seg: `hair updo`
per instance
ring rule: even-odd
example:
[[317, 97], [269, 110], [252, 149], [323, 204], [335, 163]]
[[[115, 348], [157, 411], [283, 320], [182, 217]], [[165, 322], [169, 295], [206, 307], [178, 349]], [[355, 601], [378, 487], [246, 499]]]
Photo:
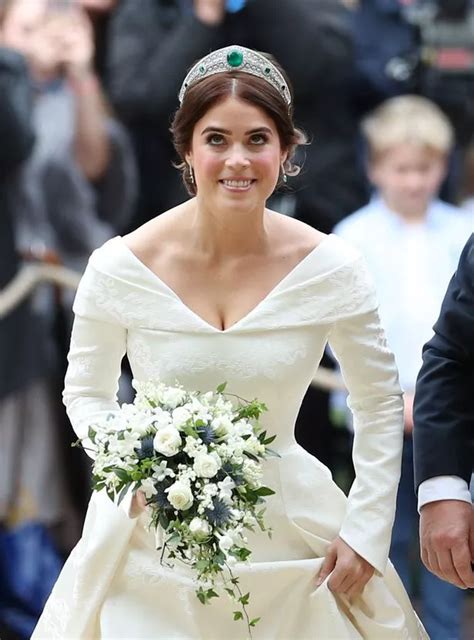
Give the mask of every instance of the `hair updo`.
[[[196, 195], [196, 188], [184, 156], [190, 151], [194, 127], [210, 108], [229, 97], [237, 98], [263, 110], [273, 121], [277, 130], [282, 149], [289, 154], [283, 166], [285, 174], [293, 176], [299, 173], [300, 167], [293, 163], [294, 154], [299, 144], [306, 144], [306, 137], [302, 131], [296, 128], [293, 119], [293, 107], [288, 105], [284, 97], [266, 80], [241, 71], [227, 71], [209, 76], [193, 84], [187, 89], [181, 106], [175, 113], [171, 127], [174, 147], [181, 160], [177, 167], [181, 172], [187, 190], [190, 195]], [[292, 93], [291, 86], [284, 72], [271, 56], [264, 54], [283, 74]], [[278, 187], [282, 183], [281, 178]]]

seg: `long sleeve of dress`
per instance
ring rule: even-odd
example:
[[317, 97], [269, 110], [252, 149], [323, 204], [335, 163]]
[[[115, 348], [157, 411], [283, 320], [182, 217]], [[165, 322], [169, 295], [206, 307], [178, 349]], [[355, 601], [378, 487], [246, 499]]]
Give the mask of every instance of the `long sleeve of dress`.
[[[361, 313], [354, 313], [335, 322], [332, 328], [329, 339], [330, 345], [339, 363], [349, 394], [348, 404], [353, 414], [354, 430], [353, 458], [356, 476], [348, 497], [347, 511], [340, 533], [341, 538], [370, 563], [380, 574], [384, 572], [388, 556], [391, 534], [395, 511], [397, 490], [400, 473], [403, 430], [403, 404], [394, 357], [387, 347], [375, 303], [368, 303]], [[375, 299], [369, 277], [366, 282], [367, 298]]]
[[[94, 457], [90, 447], [91, 443], [87, 439], [89, 427], [96, 421], [119, 409], [117, 398], [118, 385], [121, 369], [121, 362], [126, 351], [126, 329], [102, 304], [101, 291], [99, 283], [103, 283], [103, 276], [95, 271], [90, 261], [78, 288], [73, 308], [75, 316], [72, 332], [63, 399], [72, 425], [78, 437], [82, 440], [88, 454]], [[130, 516], [132, 494], [130, 493], [119, 505]]]

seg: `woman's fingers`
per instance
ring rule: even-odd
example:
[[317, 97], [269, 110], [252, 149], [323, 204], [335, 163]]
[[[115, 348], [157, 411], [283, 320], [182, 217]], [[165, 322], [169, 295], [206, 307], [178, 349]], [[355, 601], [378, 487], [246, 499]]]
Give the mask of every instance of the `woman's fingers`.
[[331, 544], [329, 547], [324, 561], [318, 576], [316, 584], [317, 587], [321, 585], [324, 581], [331, 573], [334, 569], [336, 562], [337, 556], [335, 548]]
[[340, 538], [336, 538], [333, 543], [329, 546], [328, 551], [320, 576], [321, 582], [330, 574], [328, 582], [328, 588], [335, 593], [347, 595], [353, 597], [361, 593], [368, 581], [374, 573], [374, 569], [371, 565]]

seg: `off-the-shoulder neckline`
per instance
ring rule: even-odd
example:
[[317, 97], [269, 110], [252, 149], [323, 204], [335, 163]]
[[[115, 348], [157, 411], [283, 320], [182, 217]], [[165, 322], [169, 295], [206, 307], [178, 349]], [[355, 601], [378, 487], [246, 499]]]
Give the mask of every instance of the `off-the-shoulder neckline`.
[[122, 236], [117, 236], [111, 240], [117, 243], [134, 262], [148, 277], [165, 289], [184, 310], [189, 313], [203, 325], [208, 329], [218, 334], [224, 335], [236, 330], [243, 324], [254, 316], [277, 292], [281, 290], [291, 277], [298, 273], [304, 266], [334, 241], [338, 237], [333, 234], [328, 234], [309, 252], [284, 276], [274, 286], [253, 308], [237, 321], [225, 329], [220, 329], [203, 318], [184, 302], [182, 298], [161, 278], [144, 263], [138, 257], [129, 247]]

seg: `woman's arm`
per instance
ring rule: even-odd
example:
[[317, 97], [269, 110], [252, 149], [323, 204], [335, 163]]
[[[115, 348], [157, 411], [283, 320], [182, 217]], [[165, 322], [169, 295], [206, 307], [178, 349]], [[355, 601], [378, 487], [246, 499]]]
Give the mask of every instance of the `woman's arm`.
[[348, 404], [353, 414], [354, 428], [353, 458], [356, 476], [348, 497], [347, 511], [340, 533], [341, 538], [380, 573], [384, 572], [387, 560], [395, 511], [397, 490], [400, 472], [403, 431], [403, 402], [394, 358], [387, 346], [377, 311], [371, 310], [335, 322], [331, 332], [329, 342], [338, 361], [349, 392]]
[[[82, 440], [88, 454], [94, 457], [92, 451], [88, 450], [92, 443], [87, 439], [89, 427], [97, 421], [118, 410], [117, 394], [122, 360], [126, 350], [127, 331], [124, 325], [120, 324], [107, 309], [104, 303], [104, 293], [96, 283], [101, 277], [89, 263], [79, 286], [74, 305], [75, 318], [72, 333], [63, 397], [67, 412], [77, 436]], [[140, 514], [133, 495], [130, 491], [119, 506], [130, 518]]]

